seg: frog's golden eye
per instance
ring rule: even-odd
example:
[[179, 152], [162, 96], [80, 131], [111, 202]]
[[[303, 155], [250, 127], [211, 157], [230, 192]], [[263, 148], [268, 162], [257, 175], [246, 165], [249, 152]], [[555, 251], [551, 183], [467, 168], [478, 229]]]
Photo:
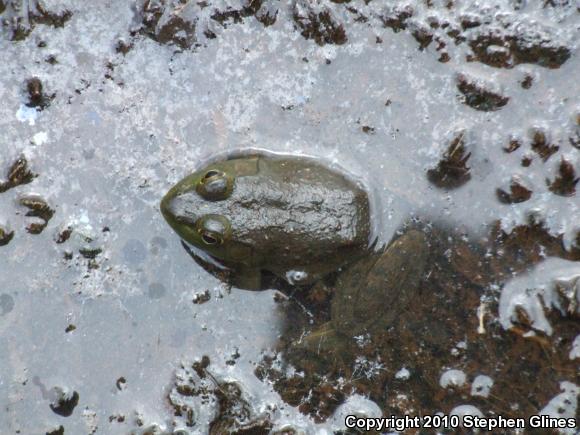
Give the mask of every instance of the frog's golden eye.
[[200, 235], [203, 241], [206, 245], [212, 245], [221, 244], [222, 242], [223, 241], [216, 237], [211, 233], [209, 232], [204, 232]]
[[204, 182], [205, 181], [212, 178], [213, 177], [224, 174], [214, 169], [211, 170], [207, 171], [203, 177]]
[[231, 234], [231, 226], [229, 222], [225, 217], [218, 215], [207, 215], [199, 218], [195, 225], [201, 240], [205, 245], [212, 246], [222, 245], [224, 242], [228, 240]]
[[229, 197], [233, 189], [234, 180], [233, 177], [217, 169], [209, 169], [201, 178], [196, 187], [197, 192], [204, 198], [211, 201], [216, 201], [223, 200]]

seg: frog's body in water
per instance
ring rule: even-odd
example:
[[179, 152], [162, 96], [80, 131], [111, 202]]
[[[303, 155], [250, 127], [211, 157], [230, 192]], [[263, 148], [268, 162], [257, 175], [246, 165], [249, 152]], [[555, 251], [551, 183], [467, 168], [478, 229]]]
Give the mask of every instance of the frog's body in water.
[[300, 157], [253, 155], [213, 163], [185, 178], [169, 191], [162, 201], [161, 209], [168, 222], [183, 239], [238, 272], [268, 271], [285, 278], [294, 271], [294, 280], [300, 283], [311, 283], [365, 253], [370, 243], [370, 217], [368, 196], [364, 189], [343, 175], [311, 159]]
[[428, 243], [424, 232], [409, 230], [386, 248], [376, 250], [372, 248], [369, 195], [359, 184], [343, 174], [312, 159], [295, 156], [274, 156], [258, 154], [214, 162], [185, 178], [170, 190], [161, 202], [161, 209], [167, 221], [184, 240], [205, 252], [222, 264], [243, 274], [255, 276], [261, 271], [269, 271], [294, 284], [311, 284], [332, 272], [339, 271], [332, 302], [330, 321], [300, 344], [304, 349], [325, 347], [337, 349], [355, 336], [385, 330], [397, 315], [405, 309], [418, 292], [418, 286], [425, 269]]

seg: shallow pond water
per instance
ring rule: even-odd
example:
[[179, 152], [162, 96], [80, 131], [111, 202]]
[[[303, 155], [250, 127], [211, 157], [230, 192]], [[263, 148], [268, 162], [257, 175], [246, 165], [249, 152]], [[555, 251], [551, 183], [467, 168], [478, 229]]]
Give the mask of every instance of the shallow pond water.
[[[580, 168], [579, 12], [573, 2], [535, 2], [496, 0], [490, 2], [406, 1], [386, 5], [377, 1], [146, 1], [85, 3], [75, 0], [35, 1], [0, 1], [0, 325], [0, 428], [2, 433], [81, 433], [171, 433], [175, 429], [198, 433], [221, 433], [215, 419], [237, 405], [260, 430], [331, 433], [344, 429], [344, 414], [381, 415], [381, 409], [403, 413], [463, 411], [474, 403], [484, 414], [498, 410], [470, 392], [486, 376], [506, 388], [512, 385], [477, 366], [484, 352], [466, 353], [481, 326], [509, 363], [536, 352], [539, 342], [564, 369], [545, 377], [550, 388], [524, 390], [529, 405], [510, 402], [527, 410], [578, 417], [579, 291], [580, 206], [576, 184]], [[378, 362], [361, 356], [353, 377], [370, 379], [382, 370], [395, 373], [381, 387], [387, 397], [381, 404], [372, 388], [348, 387], [329, 407], [319, 404], [320, 387], [284, 383], [276, 348], [292, 310], [275, 289], [257, 293], [231, 288], [192, 261], [159, 212], [159, 200], [173, 184], [215, 155], [245, 148], [314, 156], [360, 177], [372, 193], [376, 231], [384, 245], [408, 221], [421, 218], [469, 246], [481, 246], [492, 267], [484, 270], [454, 244], [439, 253], [478, 286], [464, 300], [465, 340], [445, 343], [446, 353], [461, 355], [455, 363], [434, 364], [433, 379], [448, 378], [449, 370], [464, 370], [468, 380], [449, 389], [436, 383], [423, 390], [436, 404], [423, 402], [421, 382], [412, 380], [425, 360], [406, 362], [405, 343], [410, 354], [421, 325], [410, 326], [399, 343], [390, 342], [394, 360]], [[486, 274], [501, 269], [503, 251], [519, 254], [517, 266], [490, 279]], [[459, 285], [457, 275], [442, 270], [436, 276], [443, 289]], [[312, 393], [310, 402], [297, 393], [297, 404], [284, 395], [293, 388]], [[443, 300], [427, 299], [434, 311]], [[181, 394], [194, 384], [195, 395]], [[533, 266], [548, 257], [544, 269]]]

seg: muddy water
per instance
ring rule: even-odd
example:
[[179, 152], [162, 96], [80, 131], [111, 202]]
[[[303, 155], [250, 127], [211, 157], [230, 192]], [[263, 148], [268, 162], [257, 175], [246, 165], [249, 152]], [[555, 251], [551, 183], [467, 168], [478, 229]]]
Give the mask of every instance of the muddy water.
[[[470, 404], [486, 415], [504, 412], [578, 414], [578, 243], [579, 105], [578, 12], [572, 2], [406, 2], [387, 7], [378, 2], [210, 2], [206, 4], [169, 2], [102, 2], [89, 8], [79, 1], [28, 1], [1, 1], [0, 72], [0, 176], [0, 423], [3, 433], [87, 433], [170, 432], [176, 427], [195, 433], [226, 431], [235, 419], [260, 430], [333, 431], [343, 428], [343, 414], [459, 412]], [[158, 212], [158, 202], [167, 189], [213, 154], [249, 147], [314, 156], [340, 165], [369, 184], [376, 207], [377, 230], [385, 244], [408, 219], [419, 218], [450, 237], [452, 245], [438, 244], [433, 293], [411, 315], [401, 318], [400, 335], [383, 337], [380, 355], [363, 346], [358, 364], [349, 367], [352, 382], [340, 382], [340, 369], [325, 384], [316, 370], [298, 382], [276, 350], [290, 312], [324, 318], [324, 309], [297, 308], [273, 290], [255, 293], [232, 289], [191, 261]], [[439, 379], [450, 370], [462, 370], [467, 381], [449, 388]], [[492, 379], [491, 401], [473, 392], [482, 379]], [[437, 340], [426, 340], [425, 328], [442, 325]], [[533, 267], [548, 256], [549, 273]], [[512, 388], [519, 394], [512, 396], [497, 395]], [[231, 418], [232, 408], [244, 415]]]

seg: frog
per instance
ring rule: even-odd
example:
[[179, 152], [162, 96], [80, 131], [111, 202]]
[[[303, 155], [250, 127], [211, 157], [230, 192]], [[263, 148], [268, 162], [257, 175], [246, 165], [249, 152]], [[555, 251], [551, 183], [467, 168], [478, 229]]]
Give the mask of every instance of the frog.
[[373, 334], [386, 330], [399, 313], [405, 310], [420, 290], [420, 283], [426, 269], [429, 247], [428, 235], [416, 227], [406, 231], [381, 248], [372, 230], [370, 191], [361, 182], [344, 171], [305, 156], [256, 153], [212, 161], [184, 178], [168, 191], [161, 201], [161, 211], [167, 222], [187, 244], [207, 255], [218, 264], [244, 276], [255, 286], [262, 272], [269, 272], [296, 286], [327, 286], [322, 279], [332, 273], [336, 275], [330, 305], [330, 320], [293, 344], [295, 353], [321, 354], [321, 350], [346, 353], [345, 349], [355, 336], [367, 333]]
[[269, 272], [292, 284], [309, 284], [365, 254], [371, 243], [370, 205], [366, 191], [358, 180], [307, 157], [260, 154], [255, 153], [212, 162], [184, 178], [168, 191], [161, 201], [161, 211], [167, 222], [188, 245], [238, 275], [245, 276], [248, 283], [259, 281], [262, 272]]
[[[510, 236], [492, 231], [489, 240], [471, 244], [460, 232], [421, 215], [420, 206], [402, 227], [393, 229], [393, 238], [377, 237], [375, 228], [380, 209], [371, 209], [373, 191], [338, 167], [305, 156], [256, 154], [213, 159], [175, 185], [161, 201], [161, 210], [169, 224], [184, 241], [226, 268], [276, 274], [296, 290], [284, 302], [286, 324], [273, 353], [266, 355], [255, 371], [259, 379], [268, 379], [285, 402], [323, 422], [354, 390], [376, 402], [386, 414], [408, 413], [410, 408], [425, 414], [452, 404], [456, 397], [441, 393], [441, 373], [458, 365], [471, 376], [481, 373], [498, 373], [494, 395], [487, 404], [493, 412], [501, 412], [505, 403], [519, 403], [528, 415], [538, 412], [527, 390], [513, 391], [512, 385], [536, 386], [537, 379], [542, 379], [546, 402], [561, 379], [576, 368], [566, 352], [545, 351], [551, 343], [541, 337], [541, 346], [529, 339], [524, 316], [508, 336], [491, 314], [492, 302], [483, 290], [494, 287], [533, 264], [546, 252], [578, 262], [579, 251], [564, 253], [560, 238], [546, 236], [541, 226], [524, 226]], [[302, 308], [291, 300], [302, 291], [318, 295], [321, 289], [329, 289], [330, 299], [323, 315], [296, 317]], [[577, 334], [573, 321], [561, 324], [563, 339], [554, 341], [567, 346]], [[337, 238], [334, 233], [345, 226], [351, 230]]]

